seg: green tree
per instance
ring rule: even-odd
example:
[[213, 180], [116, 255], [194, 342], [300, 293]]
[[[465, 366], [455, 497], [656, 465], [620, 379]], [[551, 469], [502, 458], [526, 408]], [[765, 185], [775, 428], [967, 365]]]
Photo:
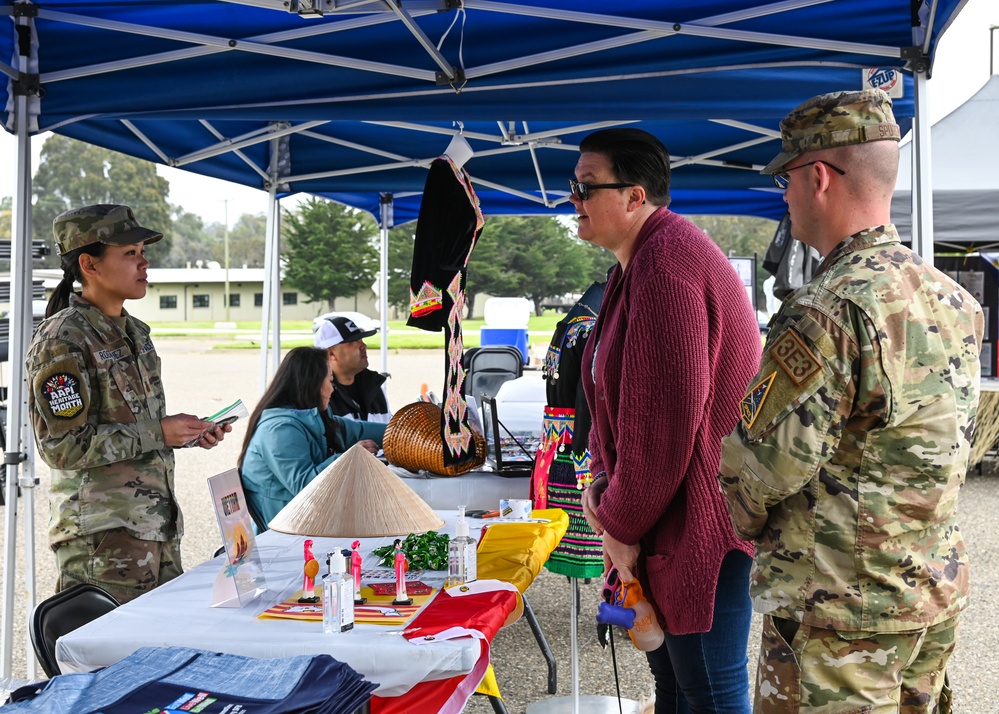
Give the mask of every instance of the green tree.
[[298, 213], [285, 212], [285, 278], [287, 283], [306, 294], [309, 302], [324, 301], [332, 309], [335, 298], [354, 296], [361, 290], [372, 285], [379, 270], [379, 258], [376, 246], [377, 226], [370, 215], [324, 199], [312, 198], [300, 206]]
[[[483, 293], [498, 296], [523, 296], [532, 299], [539, 314], [543, 300], [554, 296], [584, 291], [592, 282], [603, 280], [614, 258], [606, 251], [575, 238], [572, 222], [546, 217], [487, 217], [486, 223], [469, 260], [466, 293], [467, 315], [474, 314], [476, 294]], [[416, 223], [408, 223], [389, 232], [389, 304], [406, 311], [409, 303], [409, 290]]]
[[696, 215], [687, 217], [708, 234], [726, 255], [733, 256], [756, 257], [756, 287], [757, 305], [761, 307], [765, 305], [765, 299], [763, 291], [763, 283], [770, 275], [762, 269], [762, 262], [776, 230], [778, 223], [766, 218], [739, 216], [706, 215]]
[[212, 259], [212, 253], [216, 240], [215, 236], [207, 231], [201, 216], [185, 211], [182, 207], [174, 205], [172, 209], [172, 221], [170, 237], [169, 252], [162, 252], [158, 243], [151, 247], [152, 254], [150, 258], [153, 268], [185, 268], [189, 263], [193, 266], [197, 260], [207, 261]]
[[412, 221], [403, 225], [390, 229], [388, 239], [388, 303], [402, 312], [408, 314], [410, 296], [410, 284], [415, 238], [416, 221]]
[[608, 267], [613, 263], [613, 256], [576, 238], [567, 222], [547, 217], [493, 217], [488, 219], [469, 263], [469, 293], [484, 292], [494, 295], [522, 296], [533, 300], [537, 314], [543, 314], [542, 304], [546, 299], [569, 293], [583, 292], [593, 280], [602, 280]]
[[522, 296], [521, 288], [522, 282], [507, 263], [509, 255], [515, 251], [505, 242], [510, 239], [504, 234], [505, 218], [487, 217], [486, 222], [473, 250], [467, 266], [466, 297], [467, 315], [474, 315], [475, 299], [480, 292], [496, 296]]
[[[243, 214], [229, 231], [229, 267], [234, 268], [265, 268], [266, 214]], [[210, 258], [225, 267], [225, 226], [221, 223], [212, 223], [205, 226], [205, 231], [211, 239], [211, 249]]]
[[0, 240], [11, 240], [12, 236], [12, 197], [5, 196], [0, 199]]
[[[131, 206], [141, 224], [162, 231], [165, 237], [157, 246], [157, 253], [165, 255], [170, 253], [171, 210], [167, 200], [170, 182], [157, 175], [155, 164], [58, 135], [53, 135], [43, 144], [39, 167], [33, 179], [33, 228], [35, 238], [51, 242], [53, 219], [64, 210], [89, 204], [112, 203]], [[58, 265], [58, 257], [54, 249], [47, 261], [50, 266]]]

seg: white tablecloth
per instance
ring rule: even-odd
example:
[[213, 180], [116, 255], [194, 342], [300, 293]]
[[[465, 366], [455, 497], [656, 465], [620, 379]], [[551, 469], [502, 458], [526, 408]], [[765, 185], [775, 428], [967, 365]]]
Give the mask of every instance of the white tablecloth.
[[[83, 672], [110, 665], [144, 646], [182, 646], [256, 657], [276, 657], [326, 653], [348, 664], [371, 681], [380, 684], [375, 694], [392, 697], [403, 693], [421, 681], [444, 679], [470, 672], [480, 653], [480, 641], [471, 639], [441, 641], [431, 645], [413, 646], [401, 636], [399, 627], [357, 624], [351, 632], [335, 635], [324, 635], [321, 623], [257, 618], [257, 614], [291, 596], [302, 585], [303, 537], [267, 531], [256, 539], [267, 584], [267, 593], [242, 608], [211, 608], [211, 588], [224, 560], [221, 556], [200, 565], [176, 579], [57, 640], [56, 656], [63, 672]], [[333, 547], [349, 548], [350, 540], [316, 538], [313, 550], [320, 562]], [[365, 569], [377, 567], [371, 549], [392, 542], [392, 538], [362, 539]], [[447, 573], [426, 571], [419, 578], [436, 588], [442, 584]], [[454, 534], [455, 511], [440, 511], [447, 525], [440, 530]], [[477, 538], [483, 521], [469, 519], [471, 536]]]
[[426, 474], [414, 474], [398, 467], [389, 467], [404, 479], [406, 483], [432, 508], [438, 510], [445, 509], [452, 510], [464, 505], [467, 510], [497, 510], [501, 499], [529, 499], [530, 477], [506, 477], [483, 471], [473, 471], [457, 477], [430, 476]]

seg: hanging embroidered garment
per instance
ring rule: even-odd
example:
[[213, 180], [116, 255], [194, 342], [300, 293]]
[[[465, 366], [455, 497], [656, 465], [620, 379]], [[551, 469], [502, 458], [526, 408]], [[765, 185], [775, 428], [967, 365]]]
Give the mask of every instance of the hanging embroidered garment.
[[581, 360], [586, 341], [594, 327], [603, 295], [604, 283], [594, 283], [557, 326], [544, 361], [543, 373], [546, 383], [547, 400], [540, 444], [532, 477], [532, 496], [536, 508], [562, 508], [569, 516], [569, 530], [544, 564], [549, 571], [575, 578], [593, 578], [602, 576], [603, 562], [601, 540], [588, 525], [582, 512], [582, 491], [592, 480], [588, 439], [591, 422], [580, 378]]
[[463, 392], [465, 374], [461, 364], [463, 349], [461, 319], [465, 304], [466, 266], [485, 222], [468, 173], [448, 157], [444, 156], [432, 162], [426, 181], [417, 224], [410, 288], [410, 315], [407, 325], [430, 331], [445, 331], [445, 378], [441, 428], [444, 445], [444, 465], [449, 466], [461, 465], [475, 458], [475, 449], [467, 414], [467, 405]]

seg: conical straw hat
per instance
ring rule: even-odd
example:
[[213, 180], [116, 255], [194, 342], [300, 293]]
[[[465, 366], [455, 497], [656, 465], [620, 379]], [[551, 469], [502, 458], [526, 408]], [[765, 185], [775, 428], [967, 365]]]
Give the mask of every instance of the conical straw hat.
[[271, 529], [289, 534], [322, 537], [357, 537], [399, 536], [439, 529], [445, 522], [398, 476], [362, 446], [354, 445], [321, 473], [290, 501], [268, 524]]

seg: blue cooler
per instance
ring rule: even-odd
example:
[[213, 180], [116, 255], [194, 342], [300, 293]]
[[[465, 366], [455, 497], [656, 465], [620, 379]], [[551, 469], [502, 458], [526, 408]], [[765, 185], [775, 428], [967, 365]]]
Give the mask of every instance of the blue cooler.
[[480, 346], [486, 346], [495, 345], [514, 346], [520, 351], [524, 364], [528, 365], [528, 332], [527, 328], [497, 328], [483, 327], [480, 331]]

